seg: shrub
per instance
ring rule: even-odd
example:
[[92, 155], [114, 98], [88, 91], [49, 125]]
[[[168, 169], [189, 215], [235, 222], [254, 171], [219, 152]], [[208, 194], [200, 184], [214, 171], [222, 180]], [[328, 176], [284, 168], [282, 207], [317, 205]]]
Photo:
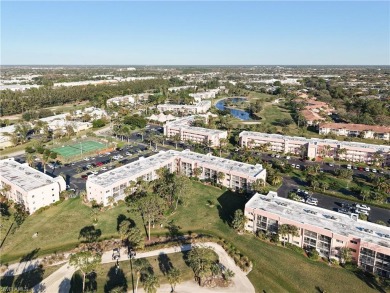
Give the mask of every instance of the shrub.
[[319, 252], [314, 248], [310, 248], [307, 253], [308, 253], [308, 257], [313, 260], [318, 260], [320, 256], [319, 257]]
[[285, 246], [290, 249], [300, 254], [303, 254], [304, 253], [304, 249], [300, 247], [290, 243], [286, 243]]

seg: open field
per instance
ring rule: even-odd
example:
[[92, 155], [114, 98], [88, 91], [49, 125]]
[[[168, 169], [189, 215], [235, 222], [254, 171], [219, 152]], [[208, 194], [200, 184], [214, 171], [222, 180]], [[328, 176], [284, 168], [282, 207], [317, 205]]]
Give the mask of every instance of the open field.
[[[179, 207], [177, 212], [169, 217], [168, 220], [173, 220], [180, 228], [183, 233], [210, 233], [223, 238], [232, 243], [253, 262], [254, 268], [248, 276], [258, 292], [317, 292], [316, 286], [322, 288], [328, 292], [376, 292], [369, 281], [358, 278], [353, 272], [340, 268], [332, 268], [324, 263], [312, 261], [286, 248], [263, 242], [252, 235], [238, 235], [229, 227], [229, 223], [235, 210], [243, 207], [246, 201], [242, 196], [226, 191], [194, 182], [192, 191], [189, 195], [185, 205]], [[39, 248], [38, 255], [68, 249], [77, 245], [79, 232], [81, 228], [92, 224], [91, 209], [81, 203], [81, 199], [71, 199], [38, 214], [30, 216], [15, 234], [8, 237], [1, 251], [3, 263], [19, 259], [25, 254]], [[117, 207], [98, 214], [98, 221], [96, 229], [101, 229], [103, 238], [118, 237], [116, 230], [118, 216], [122, 214], [133, 219], [139, 225], [143, 225], [138, 215], [128, 213], [126, 206], [122, 204]], [[167, 230], [158, 226], [152, 230], [154, 234], [166, 235]], [[39, 237], [31, 238], [33, 232], [39, 232]]]
[[[103, 264], [96, 269], [97, 276], [95, 280], [96, 282], [94, 286], [92, 282], [87, 281], [86, 288], [93, 288], [99, 292], [108, 292], [118, 286], [126, 285], [129, 292], [132, 290], [132, 281], [130, 263], [129, 261], [119, 262], [119, 271], [115, 273], [115, 263]], [[188, 252], [183, 253], [165, 254], [158, 256], [146, 258], [150, 265], [150, 271], [152, 271], [154, 275], [158, 277], [160, 284], [164, 284], [168, 283], [167, 277], [165, 275], [167, 268], [176, 268], [181, 271], [182, 281], [193, 280], [194, 276], [192, 269], [188, 266], [184, 260]], [[82, 285], [81, 279], [82, 277], [80, 273], [77, 273], [73, 276], [71, 284], [72, 284], [71, 292], [80, 292]], [[134, 280], [134, 286], [136, 286], [136, 275], [133, 270]], [[142, 283], [139, 282], [138, 288], [142, 288]]]

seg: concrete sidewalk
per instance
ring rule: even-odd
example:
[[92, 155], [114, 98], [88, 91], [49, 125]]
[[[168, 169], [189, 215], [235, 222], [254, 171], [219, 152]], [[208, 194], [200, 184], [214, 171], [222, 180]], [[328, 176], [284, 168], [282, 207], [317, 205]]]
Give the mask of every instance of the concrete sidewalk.
[[[168, 248], [164, 248], [148, 252], [138, 253], [135, 258], [142, 258], [156, 256], [163, 254], [170, 254], [190, 250], [194, 246], [202, 246], [211, 248], [218, 254], [220, 263], [233, 271], [235, 275], [232, 279], [232, 285], [227, 288], [205, 288], [201, 287], [196, 283], [192, 281], [180, 283], [176, 288], [176, 292], [183, 293], [197, 292], [201, 293], [218, 292], [225, 292], [232, 293], [236, 292], [249, 293], [254, 293], [255, 289], [243, 271], [239, 267], [235, 265], [234, 261], [220, 245], [212, 242], [205, 242], [207, 243], [188, 244], [180, 246], [176, 246]], [[66, 263], [65, 265], [34, 287], [34, 292], [58, 292], [62, 293], [69, 292], [71, 278], [76, 269]], [[114, 263], [117, 261], [112, 259], [112, 251], [103, 252], [102, 259], [102, 263]], [[119, 261], [124, 261], [128, 260], [127, 249], [120, 249], [121, 256]], [[171, 290], [170, 285], [162, 285], [156, 292], [170, 292]], [[143, 290], [139, 288], [138, 292], [143, 292]]]

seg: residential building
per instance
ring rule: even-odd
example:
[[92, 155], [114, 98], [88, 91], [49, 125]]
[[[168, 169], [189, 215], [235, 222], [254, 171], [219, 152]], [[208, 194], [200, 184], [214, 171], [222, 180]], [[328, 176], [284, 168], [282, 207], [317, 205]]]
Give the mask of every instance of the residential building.
[[9, 190], [4, 192], [7, 198], [15, 202], [23, 204], [28, 212], [31, 214], [40, 208], [50, 205], [58, 201], [60, 192], [66, 190], [66, 181], [60, 176], [53, 178], [25, 164], [21, 164], [17, 162], [12, 158], [8, 158], [0, 161], [0, 178], [1, 188], [3, 189], [8, 186]]
[[196, 102], [200, 102], [201, 100], [208, 99], [214, 99], [217, 92], [215, 91], [204, 91], [206, 92], [190, 93], [189, 96], [193, 97]]
[[169, 111], [177, 113], [190, 114], [198, 114], [205, 113], [210, 109], [211, 105], [211, 101], [201, 101], [194, 105], [190, 105], [170, 104], [161, 104], [157, 106], [157, 109], [161, 112]]
[[373, 138], [378, 139], [386, 140], [390, 140], [390, 127], [386, 126], [371, 125], [359, 124], [337, 123], [324, 123], [319, 125], [319, 133], [324, 135], [332, 133], [337, 135], [353, 137]]
[[310, 206], [306, 204], [279, 197], [276, 192], [271, 191], [266, 195], [256, 193], [245, 205], [245, 214], [247, 221], [245, 225], [246, 230], [255, 233], [277, 234], [280, 226], [284, 224], [292, 225], [298, 228], [298, 236], [288, 235], [278, 235], [281, 241], [287, 242], [305, 249], [314, 249], [318, 251], [321, 256], [331, 259], [341, 259], [341, 249], [346, 248], [350, 251], [353, 261], [368, 272], [374, 273], [386, 278], [390, 278], [390, 228], [385, 226], [372, 223], [358, 219], [358, 214], [346, 215], [318, 207]]
[[167, 91], [172, 92], [177, 92], [183, 90], [194, 88], [196, 89], [196, 86], [194, 85], [188, 85], [186, 86], [171, 87], [167, 89], [169, 90]]
[[164, 126], [164, 135], [168, 137], [174, 137], [175, 135], [179, 135], [181, 141], [190, 141], [198, 143], [207, 143], [211, 147], [220, 146], [220, 139], [227, 139], [227, 131], [197, 127], [191, 126], [197, 116], [188, 116], [171, 122], [167, 122]]
[[[165, 167], [171, 172], [178, 172], [192, 177], [195, 168], [200, 168], [201, 172], [198, 179], [218, 181], [224, 186], [235, 190], [238, 189], [250, 190], [252, 183], [258, 179], [266, 180], [266, 171], [260, 164], [254, 165], [247, 164], [209, 155], [205, 155], [185, 150], [181, 152], [171, 150], [169, 151], [161, 151], [154, 155], [147, 158], [141, 158], [137, 161], [133, 162], [99, 175], [90, 175], [87, 180], [86, 187], [88, 200], [95, 200], [105, 206], [109, 204], [111, 196], [115, 201], [122, 200], [126, 197], [127, 187], [131, 186], [132, 182], [136, 182], [140, 180], [150, 181], [157, 178], [156, 170]], [[224, 174], [223, 178], [217, 179], [219, 171]]]
[[328, 139], [309, 138], [263, 133], [247, 131], [244, 131], [239, 134], [241, 147], [245, 146], [251, 148], [263, 145], [267, 145], [267, 150], [275, 152], [302, 156], [307, 157], [310, 159], [320, 159], [328, 157], [354, 162], [360, 162], [380, 164], [386, 165], [390, 165], [390, 146], [371, 144], [356, 142], [341, 141]]
[[124, 96], [120, 96], [108, 99], [107, 101], [107, 105], [114, 105], [112, 104], [121, 105], [125, 105], [132, 104], [135, 102], [134, 95], [128, 95]]
[[3, 148], [9, 147], [14, 145], [12, 141], [12, 135], [15, 131], [15, 125], [8, 125], [10, 126], [2, 127], [0, 129], [0, 149], [5, 149]]

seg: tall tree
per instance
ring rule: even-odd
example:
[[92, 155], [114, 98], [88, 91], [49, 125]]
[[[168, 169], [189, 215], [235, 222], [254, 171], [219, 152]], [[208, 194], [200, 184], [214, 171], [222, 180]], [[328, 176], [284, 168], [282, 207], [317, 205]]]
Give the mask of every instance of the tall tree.
[[158, 287], [159, 289], [160, 285], [158, 277], [152, 274], [148, 274], [145, 278], [143, 282], [143, 286], [146, 293], [156, 293]]
[[167, 274], [167, 278], [169, 283], [171, 286], [171, 292], [175, 292], [175, 288], [177, 284], [181, 282], [182, 276], [181, 272], [179, 269], [175, 268], [171, 268], [168, 272]]
[[82, 291], [83, 293], [85, 290], [85, 279], [87, 274], [95, 270], [97, 267], [101, 262], [101, 255], [97, 253], [94, 253], [90, 251], [82, 251], [71, 255], [69, 262], [70, 265], [74, 266], [79, 270], [80, 270], [83, 276]]

